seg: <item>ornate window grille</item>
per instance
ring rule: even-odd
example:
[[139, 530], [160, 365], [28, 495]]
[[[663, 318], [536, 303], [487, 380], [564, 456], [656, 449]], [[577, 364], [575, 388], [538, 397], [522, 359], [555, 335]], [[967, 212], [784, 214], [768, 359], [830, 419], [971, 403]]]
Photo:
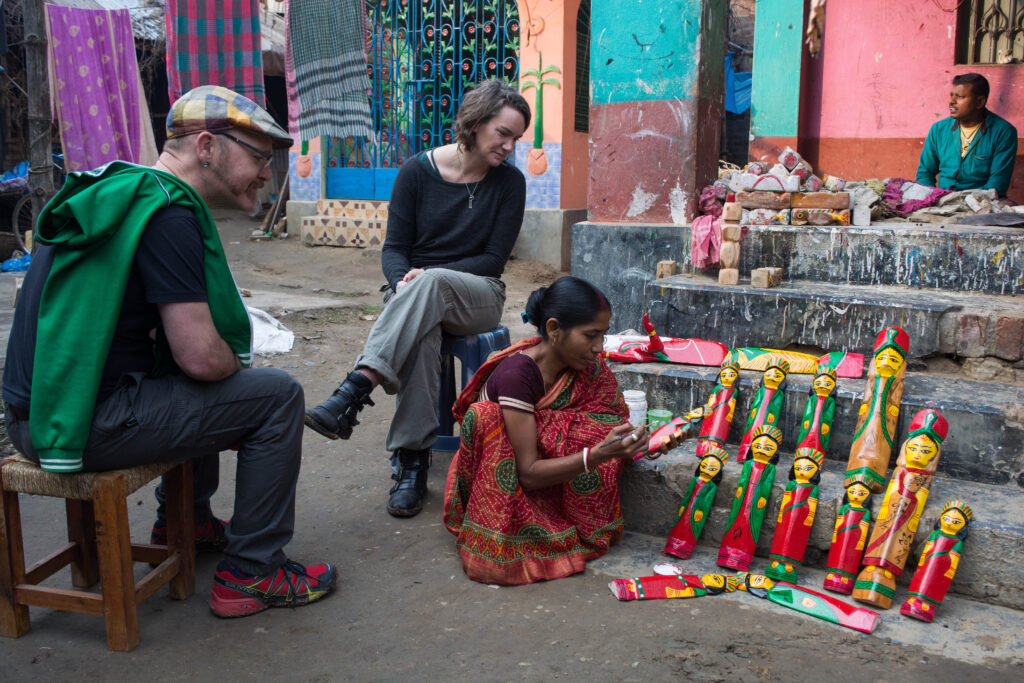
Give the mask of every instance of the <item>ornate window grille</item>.
[[968, 0], [958, 7], [958, 46], [957, 62], [965, 64], [996, 64], [1019, 63], [1024, 61], [1024, 0]]
[[582, 0], [577, 14], [576, 31], [576, 69], [574, 107], [574, 130], [578, 132], [589, 132], [589, 113], [590, 97], [589, 93], [590, 31], [590, 18], [591, 0]]

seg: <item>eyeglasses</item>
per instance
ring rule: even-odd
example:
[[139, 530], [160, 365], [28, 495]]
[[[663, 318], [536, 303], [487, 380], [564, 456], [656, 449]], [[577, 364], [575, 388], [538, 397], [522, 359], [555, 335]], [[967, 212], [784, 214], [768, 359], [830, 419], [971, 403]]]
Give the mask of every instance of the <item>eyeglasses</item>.
[[264, 161], [261, 170], [269, 166], [273, 158], [273, 152], [267, 152], [254, 146], [231, 134], [223, 131], [218, 131], [213, 134], [224, 136], [228, 138], [251, 151], [261, 157]]

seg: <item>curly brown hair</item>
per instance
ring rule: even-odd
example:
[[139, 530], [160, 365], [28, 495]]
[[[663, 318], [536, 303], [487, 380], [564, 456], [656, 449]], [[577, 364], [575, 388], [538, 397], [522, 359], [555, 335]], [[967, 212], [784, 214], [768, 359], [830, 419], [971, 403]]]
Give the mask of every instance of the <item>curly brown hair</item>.
[[507, 105], [522, 115], [525, 123], [525, 128], [529, 127], [531, 116], [529, 106], [524, 98], [514, 87], [503, 81], [495, 78], [483, 81], [465, 94], [464, 98], [454, 121], [454, 131], [456, 142], [460, 144], [467, 150], [472, 150], [475, 145], [475, 129], [498, 114], [501, 109]]

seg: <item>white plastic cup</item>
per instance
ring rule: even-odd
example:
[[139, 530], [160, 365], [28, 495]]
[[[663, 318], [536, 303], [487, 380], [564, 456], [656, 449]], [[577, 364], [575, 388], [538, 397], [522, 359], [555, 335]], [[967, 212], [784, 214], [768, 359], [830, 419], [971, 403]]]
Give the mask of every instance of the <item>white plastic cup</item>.
[[647, 402], [645, 392], [636, 390], [627, 390], [623, 392], [624, 399], [629, 410], [629, 415], [628, 419], [631, 424], [638, 425], [644, 422], [647, 414]]

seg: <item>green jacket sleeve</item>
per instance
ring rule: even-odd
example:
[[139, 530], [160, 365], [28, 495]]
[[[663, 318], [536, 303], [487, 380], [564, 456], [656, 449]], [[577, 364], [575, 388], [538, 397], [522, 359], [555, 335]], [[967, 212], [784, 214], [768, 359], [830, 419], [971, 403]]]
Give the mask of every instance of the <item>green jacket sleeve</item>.
[[986, 188], [995, 188], [1001, 197], [1006, 195], [1011, 180], [1018, 148], [1018, 142], [1015, 129], [1008, 125], [996, 132], [996, 138], [993, 142], [993, 151], [989, 177], [984, 186]]
[[921, 154], [916, 176], [916, 182], [920, 184], [932, 187], [936, 186], [936, 179], [939, 168], [938, 148], [936, 130], [934, 126], [928, 132]]

